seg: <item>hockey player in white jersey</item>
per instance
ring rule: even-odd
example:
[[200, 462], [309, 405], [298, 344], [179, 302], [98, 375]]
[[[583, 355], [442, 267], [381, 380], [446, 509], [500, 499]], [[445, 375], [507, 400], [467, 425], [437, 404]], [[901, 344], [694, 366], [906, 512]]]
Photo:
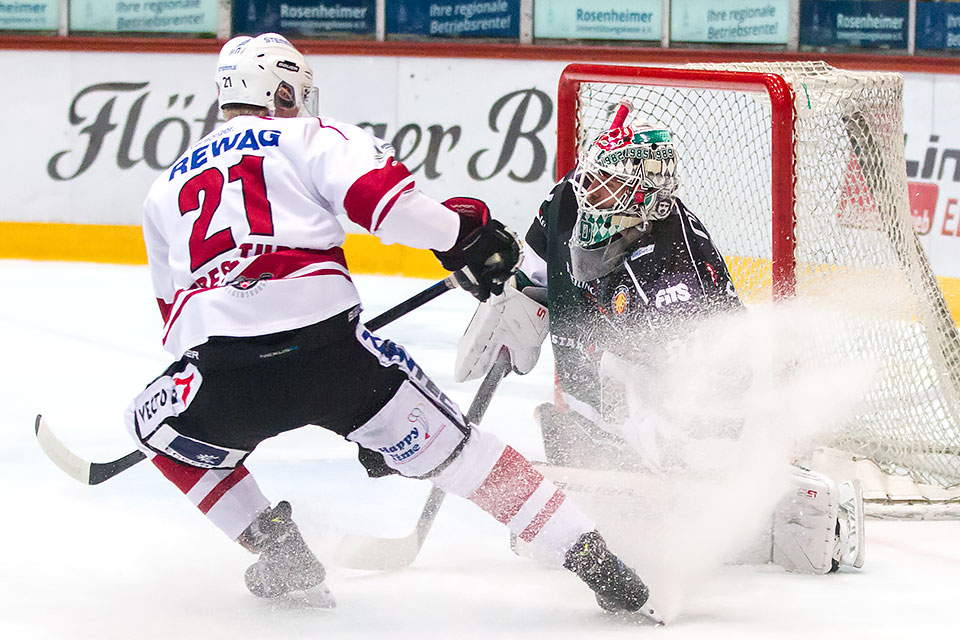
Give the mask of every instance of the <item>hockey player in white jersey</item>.
[[[525, 237], [523, 269], [503, 292], [480, 305], [459, 345], [456, 379], [465, 380], [483, 376], [502, 347], [509, 349], [515, 372], [530, 371], [538, 359], [542, 340], [549, 332], [556, 366], [556, 401], [536, 408], [548, 464], [664, 472], [663, 443], [696, 445], [657, 411], [661, 399], [640, 400], [657, 390], [659, 371], [637, 363], [666, 344], [683, 345], [691, 319], [743, 309], [724, 261], [703, 223], [678, 198], [677, 158], [670, 130], [642, 120], [627, 122], [632, 105], [620, 104], [611, 127], [582, 148], [577, 167], [552, 189]], [[797, 468], [790, 491], [772, 517], [772, 560], [793, 571], [815, 573], [835, 571], [840, 564], [863, 565], [862, 501], [855, 484], [838, 485], [828, 477]], [[673, 403], [686, 403], [686, 398], [670, 398]]]
[[221, 50], [216, 75], [220, 105], [227, 121], [194, 145], [158, 177], [145, 200], [143, 226], [153, 284], [164, 322], [161, 340], [176, 361], [134, 400], [125, 416], [128, 429], [156, 466], [225, 534], [259, 556], [245, 574], [249, 591], [265, 599], [303, 593], [321, 605], [332, 605], [322, 566], [300, 536], [287, 501], [272, 507], [243, 462], [263, 439], [309, 424], [320, 425], [382, 457], [385, 465], [403, 477], [426, 478], [449, 493], [465, 497], [586, 581], [606, 609], [637, 612], [647, 602], [647, 589], [638, 576], [608, 551], [589, 518], [515, 450], [467, 422], [457, 407], [425, 374], [401, 346], [371, 333], [358, 320], [361, 303], [341, 247], [346, 235], [336, 216], [344, 215], [384, 241], [433, 250], [445, 268], [465, 273], [467, 289], [481, 300], [498, 293], [517, 267], [521, 251], [516, 237], [492, 217], [480, 200], [456, 197], [442, 204], [423, 194], [389, 145], [355, 126], [318, 117], [311, 69], [302, 55], [281, 35], [232, 38]]

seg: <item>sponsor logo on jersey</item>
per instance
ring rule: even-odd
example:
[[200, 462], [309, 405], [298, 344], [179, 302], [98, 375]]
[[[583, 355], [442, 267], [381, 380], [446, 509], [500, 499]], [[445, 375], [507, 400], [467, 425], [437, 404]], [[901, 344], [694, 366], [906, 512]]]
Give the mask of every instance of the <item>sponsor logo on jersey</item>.
[[636, 259], [652, 253], [655, 249], [655, 243], [653, 244], [647, 245], [639, 247], [630, 257], [630, 259]]
[[226, 292], [233, 297], [240, 298], [249, 298], [261, 292], [265, 286], [265, 282], [273, 278], [273, 274], [269, 273], [264, 273], [255, 278], [248, 278], [243, 276], [239, 276], [227, 283], [228, 286]]
[[407, 421], [415, 425], [402, 440], [391, 446], [377, 449], [394, 462], [400, 464], [408, 462], [427, 449], [433, 443], [427, 442], [443, 431], [445, 425], [441, 424], [439, 428], [432, 435], [430, 431], [431, 427], [427, 419], [426, 410], [422, 404], [418, 404], [407, 414]]
[[173, 376], [173, 380], [175, 387], [178, 391], [178, 397], [187, 407], [194, 397], [194, 384], [195, 377], [199, 377], [199, 373], [194, 373], [192, 372], [188, 375], [184, 375], [180, 377]]
[[627, 286], [623, 285], [619, 285], [615, 290], [612, 302], [612, 309], [616, 315], [622, 315], [627, 309], [630, 302], [630, 292]]
[[137, 416], [141, 424], [148, 423], [161, 416], [165, 417], [171, 415], [175, 415], [171, 410], [173, 406], [177, 401], [176, 388], [163, 387], [144, 395], [139, 398], [139, 406], [137, 410]]
[[205, 467], [212, 467], [222, 464], [228, 455], [229, 451], [180, 435], [176, 435], [166, 448], [166, 452], [179, 459], [189, 461]]
[[403, 347], [391, 341], [376, 336], [358, 324], [357, 334], [361, 342], [369, 349], [378, 354], [381, 364], [388, 366], [394, 364], [399, 366], [407, 372], [410, 379], [425, 395], [433, 400], [448, 415], [462, 425], [464, 421], [462, 415], [454, 402], [445, 394], [436, 385], [407, 353]]
[[171, 375], [162, 376], [149, 385], [135, 400], [137, 430], [142, 435], [146, 435], [158, 428], [166, 418], [175, 417], [187, 409], [195, 397], [202, 383], [202, 376], [194, 364], [187, 364], [182, 372]]
[[184, 174], [197, 169], [208, 162], [209, 156], [216, 157], [231, 150], [245, 150], [258, 151], [265, 147], [279, 146], [280, 130], [258, 130], [248, 129], [231, 136], [227, 135], [214, 139], [210, 143], [194, 147], [191, 152], [183, 156], [171, 167], [168, 180], [173, 180], [177, 175]]
[[683, 282], [679, 284], [663, 288], [657, 292], [655, 299], [655, 304], [658, 309], [678, 302], [688, 302], [691, 298], [688, 287]]

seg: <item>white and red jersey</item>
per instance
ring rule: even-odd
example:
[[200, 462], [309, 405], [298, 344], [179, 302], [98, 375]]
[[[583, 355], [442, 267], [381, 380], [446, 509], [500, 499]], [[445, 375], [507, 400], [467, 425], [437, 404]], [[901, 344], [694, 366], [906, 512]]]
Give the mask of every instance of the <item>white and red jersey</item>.
[[343, 215], [388, 243], [397, 242], [419, 248], [445, 250], [453, 246], [460, 228], [457, 214], [419, 192], [409, 171], [395, 159], [391, 146], [354, 125], [316, 118], [267, 118], [240, 115], [223, 124], [194, 145], [155, 181], [144, 203], [143, 229], [154, 289], [164, 319], [163, 344], [178, 360], [184, 352], [214, 336], [250, 337], [302, 327], [319, 322], [359, 304], [360, 298], [351, 280], [341, 246], [346, 233], [336, 216]]

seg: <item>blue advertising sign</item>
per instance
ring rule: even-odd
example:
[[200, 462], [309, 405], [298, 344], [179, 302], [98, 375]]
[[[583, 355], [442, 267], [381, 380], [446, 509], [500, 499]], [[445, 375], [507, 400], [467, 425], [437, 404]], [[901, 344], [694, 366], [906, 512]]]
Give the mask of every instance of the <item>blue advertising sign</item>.
[[520, 0], [386, 0], [386, 34], [391, 35], [414, 35], [444, 37], [466, 37], [519, 38]]
[[803, 0], [800, 10], [799, 44], [807, 46], [826, 47], [839, 45], [863, 48], [882, 48], [907, 49], [909, 3], [898, 0], [869, 0], [855, 1], [833, 0]]
[[289, 37], [306, 36], [318, 36], [340, 33], [373, 35], [376, 29], [376, 0], [335, 0], [326, 2], [315, 0], [235, 0], [232, 8], [233, 33], [254, 35], [265, 32], [276, 32]]
[[917, 2], [916, 36], [916, 49], [931, 49], [935, 50], [954, 49], [960, 49], [960, 4], [939, 2]]

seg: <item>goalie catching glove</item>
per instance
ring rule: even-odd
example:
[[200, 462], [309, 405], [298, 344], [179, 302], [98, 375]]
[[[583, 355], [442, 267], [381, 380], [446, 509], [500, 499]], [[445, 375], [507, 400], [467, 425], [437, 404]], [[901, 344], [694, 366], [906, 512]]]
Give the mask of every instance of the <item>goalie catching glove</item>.
[[459, 382], [483, 377], [492, 367], [498, 354], [503, 348], [508, 350], [513, 371], [520, 374], [528, 373], [538, 361], [542, 343], [549, 330], [548, 310], [538, 299], [545, 300], [545, 289], [529, 286], [519, 292], [512, 283], [507, 283], [502, 292], [479, 305], [464, 334], [458, 342], [454, 378]]
[[444, 268], [450, 271], [460, 271], [457, 279], [460, 286], [481, 301], [485, 301], [491, 294], [497, 295], [503, 292], [504, 284], [518, 268], [521, 256], [519, 242], [515, 234], [500, 222], [490, 217], [489, 209], [485, 203], [475, 198], [457, 197], [446, 200], [442, 204], [460, 216], [460, 229], [455, 245], [446, 251], [434, 251]]

